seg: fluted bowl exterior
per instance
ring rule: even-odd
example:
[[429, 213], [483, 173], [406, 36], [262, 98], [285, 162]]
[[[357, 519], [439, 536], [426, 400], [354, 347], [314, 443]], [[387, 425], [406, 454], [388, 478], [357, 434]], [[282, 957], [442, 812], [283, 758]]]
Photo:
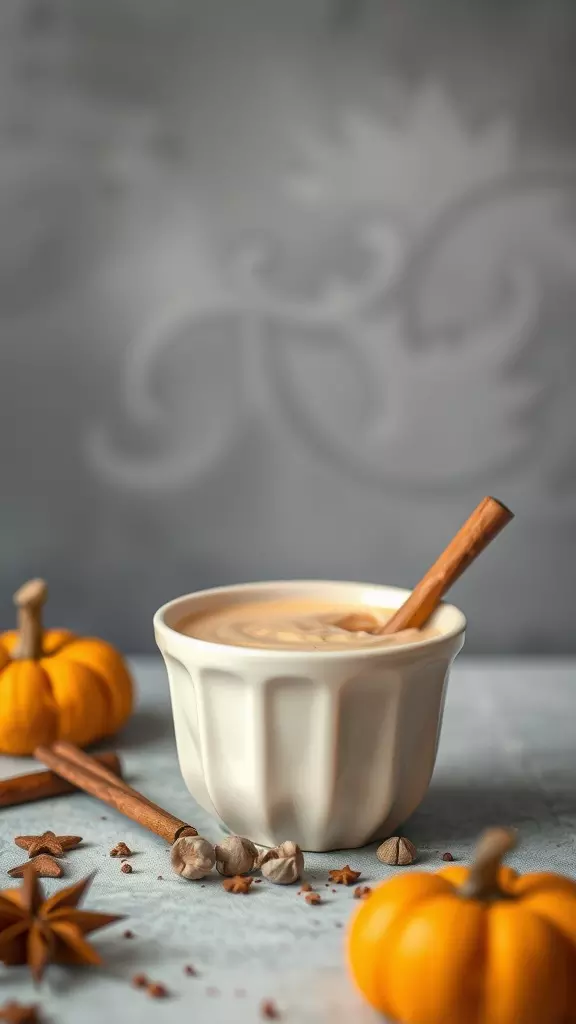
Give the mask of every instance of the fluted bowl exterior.
[[194, 593], [163, 606], [154, 617], [155, 636], [168, 672], [179, 762], [184, 779], [194, 799], [233, 832], [268, 847], [290, 838], [307, 851], [355, 848], [392, 833], [418, 806], [427, 790], [434, 767], [450, 666], [464, 643], [465, 617], [455, 606], [443, 605], [434, 618], [439, 635], [419, 643], [388, 648], [330, 652], [275, 651], [227, 646], [194, 639], [173, 628], [188, 614], [235, 600], [252, 600], [268, 596], [318, 596], [329, 600], [395, 608], [401, 605], [409, 591], [365, 584], [303, 581], [249, 584]]

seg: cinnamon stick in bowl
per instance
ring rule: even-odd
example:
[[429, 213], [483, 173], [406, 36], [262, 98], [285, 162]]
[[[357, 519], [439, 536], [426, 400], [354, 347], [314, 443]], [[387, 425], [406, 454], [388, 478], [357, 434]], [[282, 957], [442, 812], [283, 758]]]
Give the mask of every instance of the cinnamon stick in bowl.
[[494, 497], [485, 497], [479, 504], [442, 553], [422, 578], [404, 603], [378, 631], [379, 635], [388, 635], [410, 628], [422, 628], [430, 618], [449, 589], [478, 556], [514, 517], [512, 512]]

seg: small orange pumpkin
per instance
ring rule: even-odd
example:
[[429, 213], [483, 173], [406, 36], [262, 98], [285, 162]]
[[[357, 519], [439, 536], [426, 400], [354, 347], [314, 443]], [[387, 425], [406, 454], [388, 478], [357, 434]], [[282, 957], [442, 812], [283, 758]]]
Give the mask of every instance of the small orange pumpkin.
[[515, 844], [515, 836], [510, 830], [492, 829], [481, 838], [473, 867], [448, 866], [437, 873], [407, 872], [380, 885], [354, 916], [348, 938], [348, 956], [352, 974], [362, 994], [374, 1008], [401, 1024], [548, 1024], [573, 1024], [576, 1020], [576, 884], [567, 878], [551, 873], [520, 874], [500, 864], [503, 857]]
[[36, 746], [63, 738], [82, 747], [117, 731], [129, 717], [133, 704], [133, 684], [123, 658], [111, 645], [97, 638], [81, 638], [66, 630], [42, 630], [42, 611], [47, 595], [46, 583], [41, 580], [31, 580], [13, 596], [18, 612], [18, 630], [0, 634], [0, 752], [15, 755], [31, 754]]

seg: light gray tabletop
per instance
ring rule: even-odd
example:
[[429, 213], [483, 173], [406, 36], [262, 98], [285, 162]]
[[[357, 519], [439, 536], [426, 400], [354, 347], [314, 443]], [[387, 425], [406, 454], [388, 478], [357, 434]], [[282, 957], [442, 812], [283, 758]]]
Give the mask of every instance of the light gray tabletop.
[[[38, 1003], [51, 1024], [95, 1024], [101, 1020], [207, 1024], [258, 1022], [262, 999], [275, 999], [284, 1020], [298, 1024], [331, 1024], [382, 1020], [359, 1000], [346, 977], [343, 954], [344, 927], [356, 904], [350, 888], [325, 886], [328, 869], [348, 863], [362, 873], [362, 881], [370, 886], [396, 870], [379, 865], [373, 850], [306, 856], [307, 877], [323, 895], [322, 906], [308, 906], [295, 888], [258, 884], [247, 897], [226, 894], [216, 874], [200, 883], [186, 882], [171, 874], [167, 849], [163, 842], [86, 795], [76, 794], [0, 811], [0, 872], [4, 887], [12, 883], [5, 872], [24, 859], [12, 837], [47, 830], [84, 836], [83, 847], [66, 855], [66, 875], [71, 882], [97, 870], [85, 906], [126, 915], [126, 921], [94, 935], [94, 943], [106, 960], [107, 967], [78, 969], [50, 968], [42, 987], [36, 991], [24, 968], [0, 968], [0, 1004], [9, 998]], [[480, 829], [495, 823], [518, 827], [523, 844], [510, 863], [524, 870], [545, 869], [576, 875], [576, 744], [575, 740], [576, 662], [467, 661], [459, 660], [452, 675], [437, 766], [429, 795], [403, 831], [417, 845], [422, 869], [440, 868], [443, 851], [466, 863]], [[138, 659], [133, 662], [139, 688], [138, 708], [129, 726], [113, 744], [123, 755], [126, 778], [152, 799], [192, 824], [213, 841], [221, 834], [218, 825], [195, 805], [182, 783], [176, 758], [166, 678], [160, 661]], [[172, 994], [165, 1002], [153, 1001], [130, 984], [137, 971], [165, 984]], [[135, 851], [132, 874], [124, 875], [108, 850], [121, 839]], [[0, 777], [33, 769], [32, 761], [0, 757]], [[193, 963], [198, 976], [185, 976], [184, 965]], [[45, 879], [48, 893], [64, 883]], [[135, 934], [130, 940], [122, 935], [127, 928]]]

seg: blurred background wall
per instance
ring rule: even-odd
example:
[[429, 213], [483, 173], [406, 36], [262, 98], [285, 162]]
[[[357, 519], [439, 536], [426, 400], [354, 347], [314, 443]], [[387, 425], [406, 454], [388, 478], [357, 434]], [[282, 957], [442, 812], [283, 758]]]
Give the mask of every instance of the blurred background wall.
[[0, 7], [0, 566], [2, 623], [12, 623], [11, 593], [28, 575], [45, 574], [52, 588], [49, 622], [103, 634], [129, 651], [153, 650], [151, 614], [166, 599], [198, 587], [246, 579], [315, 576], [413, 584], [483, 494], [494, 493], [513, 507], [518, 518], [453, 593], [470, 617], [469, 652], [575, 652], [574, 570], [576, 549], [576, 347], [576, 5], [568, 2], [373, 0], [2, 0]]

